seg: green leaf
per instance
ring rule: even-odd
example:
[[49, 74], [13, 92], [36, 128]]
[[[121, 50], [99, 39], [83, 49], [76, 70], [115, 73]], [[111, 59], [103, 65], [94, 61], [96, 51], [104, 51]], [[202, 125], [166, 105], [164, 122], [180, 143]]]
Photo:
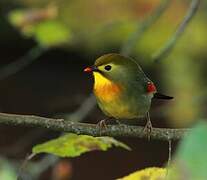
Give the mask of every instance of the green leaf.
[[134, 172], [126, 176], [119, 179], [117, 180], [165, 180], [167, 171], [165, 168], [151, 167], [152, 168], [148, 168]]
[[[47, 19], [44, 18], [35, 20], [35, 19], [30, 17], [30, 16], [34, 16], [35, 12], [29, 9], [27, 10], [23, 10], [19, 9], [21, 10], [14, 10], [9, 13], [8, 18], [11, 24], [19, 30], [25, 37], [29, 38], [33, 38], [42, 46], [50, 47], [53, 46], [58, 46], [64, 44], [69, 43], [72, 37], [72, 34], [70, 30], [66, 25], [59, 21], [51, 17]], [[36, 11], [37, 14], [39, 12], [37, 11]]]
[[207, 178], [207, 154], [206, 156], [207, 148], [207, 123], [203, 121], [201, 121], [201, 122], [197, 124], [187, 136], [185, 136], [180, 145], [175, 157], [175, 161], [173, 165], [172, 166], [172, 170], [170, 171], [169, 178], [171, 180], [184, 179], [182, 178], [201, 180], [206, 180]]
[[11, 11], [8, 15], [8, 18], [10, 22], [13, 26], [17, 26], [17, 27], [21, 26], [24, 20], [24, 11], [20, 10], [15, 10]]
[[54, 154], [61, 157], [76, 157], [81, 155], [82, 154], [90, 151], [99, 150], [105, 151], [112, 147], [112, 146], [121, 147], [127, 150], [131, 150], [128, 146], [123, 143], [116, 140], [110, 137], [96, 137], [85, 135], [80, 135], [69, 133], [58, 138], [33, 147], [33, 153], [37, 154], [40, 153], [49, 153]]
[[35, 38], [41, 45], [48, 46], [55, 46], [60, 44], [67, 43], [70, 41], [71, 37], [72, 37], [70, 32], [68, 28], [66, 28], [63, 24], [56, 21], [46, 21], [41, 23], [36, 26], [34, 34]]
[[9, 12], [8, 17], [9, 22], [21, 32], [25, 37], [30, 38], [34, 35], [35, 29], [37, 23], [35, 22], [29, 21], [30, 17], [29, 12], [29, 10], [21, 9], [17, 9], [15, 10], [11, 10], [13, 11]]

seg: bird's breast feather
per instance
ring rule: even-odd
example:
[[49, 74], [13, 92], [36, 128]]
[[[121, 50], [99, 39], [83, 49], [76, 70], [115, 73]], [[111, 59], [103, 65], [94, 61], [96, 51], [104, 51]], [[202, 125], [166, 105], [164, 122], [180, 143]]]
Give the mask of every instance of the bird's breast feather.
[[109, 102], [118, 98], [122, 90], [121, 85], [115, 83], [105, 77], [99, 73], [98, 72], [94, 72], [94, 92], [97, 97], [101, 100], [107, 102]]

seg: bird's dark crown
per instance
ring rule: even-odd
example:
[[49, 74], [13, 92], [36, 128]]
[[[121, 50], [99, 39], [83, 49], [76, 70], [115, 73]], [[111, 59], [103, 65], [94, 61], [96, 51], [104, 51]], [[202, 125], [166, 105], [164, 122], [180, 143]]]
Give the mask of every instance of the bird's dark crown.
[[95, 65], [96, 67], [107, 64], [112, 63], [116, 64], [120, 64], [133, 63], [131, 62], [135, 63], [131, 58], [123, 56], [119, 54], [115, 53], [109, 53], [111, 54], [106, 54], [100, 57], [95, 61]]

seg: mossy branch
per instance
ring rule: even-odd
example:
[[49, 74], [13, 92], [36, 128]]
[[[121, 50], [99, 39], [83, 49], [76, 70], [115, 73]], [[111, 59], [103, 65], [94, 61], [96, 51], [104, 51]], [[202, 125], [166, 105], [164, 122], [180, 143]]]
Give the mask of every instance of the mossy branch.
[[[74, 121], [66, 121], [62, 119], [58, 119], [48, 118], [38, 116], [30, 115], [18, 115], [12, 114], [0, 113], [0, 124], [15, 125], [28, 126], [37, 127], [41, 127], [53, 130], [64, 132], [69, 132], [79, 134], [83, 134], [95, 136], [99, 136], [124, 137], [131, 137], [144, 138], [148, 138], [147, 133], [148, 132], [143, 131], [143, 127], [141, 126], [115, 125], [107, 125], [107, 128], [100, 129], [97, 125], [93, 124], [73, 122]], [[178, 140], [184, 136], [189, 130], [190, 129], [179, 129], [157, 128], [153, 128], [151, 132], [151, 139], [162, 140], [166, 141], [173, 140]]]

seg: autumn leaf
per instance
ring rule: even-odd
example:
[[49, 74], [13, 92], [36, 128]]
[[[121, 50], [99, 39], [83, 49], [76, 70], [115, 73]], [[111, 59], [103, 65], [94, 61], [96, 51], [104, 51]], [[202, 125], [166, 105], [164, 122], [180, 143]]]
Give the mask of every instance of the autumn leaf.
[[110, 137], [96, 137], [85, 135], [79, 135], [70, 133], [62, 136], [56, 139], [54, 139], [39, 145], [36, 145], [32, 150], [34, 154], [43, 153], [49, 153], [62, 157], [75, 157], [79, 156], [84, 153], [97, 150], [105, 151], [114, 146], [123, 148], [130, 151], [130, 147], [129, 147], [125, 144]]
[[137, 171], [129, 175], [119, 179], [117, 180], [164, 180], [166, 178], [166, 174], [167, 170], [165, 168], [151, 167], [152, 168], [148, 168], [141, 170]]

